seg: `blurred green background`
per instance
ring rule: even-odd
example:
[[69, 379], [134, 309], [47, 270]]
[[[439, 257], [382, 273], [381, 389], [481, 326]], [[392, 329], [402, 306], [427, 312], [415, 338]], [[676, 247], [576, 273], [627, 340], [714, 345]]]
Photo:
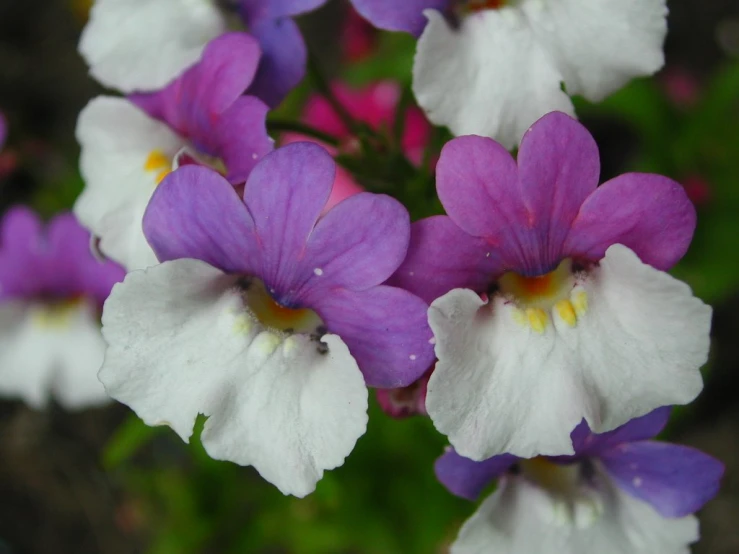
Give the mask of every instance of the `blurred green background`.
[[[0, 554], [131, 553], [156, 554], [246, 553], [267, 554], [442, 554], [474, 506], [451, 496], [435, 481], [432, 464], [446, 444], [427, 419], [392, 420], [372, 403], [369, 428], [344, 466], [326, 474], [314, 494], [302, 500], [283, 496], [251, 469], [208, 459], [196, 440], [186, 446], [167, 428], [148, 429], [122, 405], [70, 415], [55, 407], [44, 413], [33, 412], [17, 402], [0, 402]], [[695, 445], [722, 459], [729, 467], [722, 492], [701, 514], [704, 539], [695, 552], [730, 554], [739, 553], [739, 367], [739, 4], [734, 0], [672, 0], [666, 68], [654, 78], [636, 81], [599, 105], [577, 101], [579, 115], [598, 140], [603, 158], [603, 180], [626, 171], [650, 171], [665, 174], [683, 183], [699, 211], [699, 226], [689, 254], [673, 272], [716, 308], [712, 354], [704, 393], [696, 403], [676, 412], [667, 437]], [[75, 50], [87, 7], [81, 0], [3, 0], [0, 4], [0, 109], [10, 119], [10, 140], [0, 158], [0, 210], [17, 203], [29, 204], [46, 216], [70, 208], [82, 185], [77, 169], [78, 147], [73, 137], [77, 113], [92, 96], [100, 93]], [[392, 77], [408, 87], [415, 41], [404, 35], [378, 34], [375, 55], [348, 65], [335, 44], [346, 5], [336, 0], [322, 10], [300, 19], [310, 47], [324, 72], [357, 85]], [[309, 78], [274, 115], [282, 120], [297, 117], [313, 86]]]

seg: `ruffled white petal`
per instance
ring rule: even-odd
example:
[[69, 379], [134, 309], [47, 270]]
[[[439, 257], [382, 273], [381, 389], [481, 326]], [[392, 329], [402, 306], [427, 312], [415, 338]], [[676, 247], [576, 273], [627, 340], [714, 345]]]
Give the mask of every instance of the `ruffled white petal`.
[[132, 270], [150, 266], [159, 263], [143, 234], [142, 225], [143, 214], [156, 187], [158, 175], [165, 169], [146, 169], [145, 164], [154, 151], [170, 161], [186, 143], [164, 124], [153, 119], [123, 98], [99, 97], [92, 100], [80, 114], [76, 132], [81, 148], [81, 171], [86, 185], [74, 207], [75, 214], [82, 224], [100, 239], [99, 249], [107, 256]]
[[572, 454], [569, 434], [584, 416], [595, 433], [608, 431], [664, 405], [685, 404], [694, 399], [703, 387], [699, 369], [708, 356], [711, 309], [692, 295], [688, 286], [641, 262], [630, 249], [618, 244], [609, 248], [599, 267], [593, 269], [581, 284], [588, 300], [581, 307], [574, 327], [552, 310], [543, 329], [534, 329], [516, 307], [497, 294], [487, 305], [470, 290], [456, 289], [434, 302], [429, 311], [429, 321], [436, 338], [436, 353], [439, 360], [428, 384], [427, 410], [438, 429], [447, 436], [459, 453], [476, 461], [507, 452], [526, 458], [541, 454], [550, 455]]
[[217, 7], [215, 0], [96, 0], [90, 14], [90, 19], [81, 36], [79, 50], [89, 65], [91, 75], [104, 85], [128, 93], [135, 91], [149, 91], [161, 88], [198, 60], [206, 43], [227, 31], [227, 21]]
[[45, 406], [52, 395], [66, 409], [79, 409], [106, 403], [110, 400], [96, 376], [103, 361], [105, 346], [100, 330], [96, 306], [90, 302], [82, 301], [63, 308], [51, 308], [39, 303], [32, 304], [14, 301], [0, 305], [0, 395], [10, 397], [20, 397], [32, 407], [39, 409]]
[[580, 94], [592, 101], [599, 101], [622, 86], [633, 77], [652, 75], [664, 65], [663, 43], [667, 30], [667, 11], [666, 0], [559, 0], [552, 2], [529, 0], [521, 3], [521, 10], [526, 14], [537, 41], [544, 46], [554, 59], [556, 66], [563, 76], [569, 94]]
[[244, 309], [242, 293], [235, 286], [236, 278], [197, 260], [178, 260], [129, 274], [122, 284], [116, 285], [105, 307], [103, 332], [109, 346], [100, 376], [111, 396], [131, 406], [148, 425], [169, 424], [185, 441], [190, 437], [198, 412], [209, 416], [201, 438], [210, 456], [252, 466], [283, 492], [301, 497], [313, 491], [324, 470], [340, 466], [366, 428], [367, 392], [361, 372], [339, 336], [325, 335], [328, 352], [322, 354], [315, 341], [305, 335], [285, 335], [267, 330]]
[[433, 123], [448, 126], [455, 135], [475, 134], [492, 137], [508, 148], [515, 146], [531, 124], [549, 111], [560, 111], [573, 115], [574, 111], [568, 96], [561, 90], [562, 75], [556, 68], [550, 55], [537, 43], [525, 17], [517, 8], [499, 10], [486, 10], [462, 19], [459, 29], [453, 29], [437, 11], [426, 11], [429, 22], [418, 42], [413, 71], [413, 90], [420, 105]]
[[492, 552], [503, 554], [689, 554], [689, 545], [699, 539], [698, 519], [694, 515], [676, 519], [664, 519], [649, 505], [628, 495], [616, 487], [605, 474], [601, 473], [598, 480], [599, 487], [587, 498], [582, 498], [572, 504], [561, 498], [553, 495], [520, 477], [504, 478], [495, 493], [484, 501], [477, 511], [464, 525], [451, 549], [451, 554], [488, 554]]

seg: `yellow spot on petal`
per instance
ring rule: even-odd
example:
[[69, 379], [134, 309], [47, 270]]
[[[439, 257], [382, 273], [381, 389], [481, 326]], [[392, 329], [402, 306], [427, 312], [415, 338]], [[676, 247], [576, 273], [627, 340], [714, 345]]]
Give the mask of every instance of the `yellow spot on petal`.
[[265, 356], [269, 356], [275, 351], [282, 341], [278, 335], [268, 331], [264, 331], [258, 335], [254, 342], [254, 348], [258, 349], [259, 352]]
[[68, 327], [71, 323], [75, 312], [82, 301], [78, 298], [73, 299], [65, 300], [51, 303], [43, 306], [33, 312], [33, 323], [38, 327], [48, 329], [58, 329]]
[[572, 304], [569, 300], [561, 300], [555, 304], [555, 308], [562, 319], [564, 321], [571, 327], [575, 327], [577, 323], [577, 318], [576, 314], [575, 309]]
[[530, 308], [526, 310], [526, 315], [529, 324], [534, 331], [541, 334], [545, 331], [548, 319], [546, 312], [544, 310], [537, 308]]
[[528, 325], [528, 320], [523, 310], [516, 308], [512, 308], [511, 313], [514, 320], [521, 325], [524, 326]]
[[155, 173], [155, 181], [157, 185], [171, 172], [171, 161], [161, 150], [152, 150], [149, 154], [143, 166], [145, 171]]
[[241, 334], [248, 335], [251, 331], [253, 327], [253, 323], [247, 315], [240, 315], [235, 318], [234, 323], [234, 330], [237, 334]]
[[154, 171], [170, 165], [170, 162], [163, 152], [159, 150], [153, 150], [149, 155], [146, 160], [144, 164], [144, 169], [148, 171]]
[[572, 300], [572, 304], [577, 315], [577, 316], [581, 317], [587, 312], [588, 308], [588, 299], [586, 291], [578, 291], [573, 295]]

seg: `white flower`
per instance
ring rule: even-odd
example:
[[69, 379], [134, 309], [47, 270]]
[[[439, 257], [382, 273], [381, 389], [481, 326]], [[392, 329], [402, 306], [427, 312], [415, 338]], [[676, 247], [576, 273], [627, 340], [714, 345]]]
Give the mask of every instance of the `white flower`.
[[158, 183], [171, 171], [174, 157], [188, 143], [163, 123], [151, 118], [125, 98], [99, 97], [92, 100], [80, 114], [77, 127], [77, 138], [81, 146], [80, 167], [86, 186], [76, 203], [74, 210], [81, 223], [100, 239], [99, 247], [103, 254], [120, 263], [130, 270], [142, 268], [157, 264], [157, 259], [144, 236], [141, 224], [144, 212]]
[[492, 552], [505, 554], [689, 554], [689, 545], [699, 539], [697, 518], [692, 515], [675, 519], [664, 518], [649, 504], [631, 496], [617, 487], [597, 462], [593, 464], [594, 475], [583, 475], [584, 468], [580, 465], [560, 466], [542, 459], [521, 461], [522, 474], [502, 477], [496, 492], [485, 500], [474, 515], [465, 523], [450, 550], [451, 554], [485, 554]]
[[434, 123], [448, 126], [455, 135], [477, 134], [494, 138], [509, 148], [515, 146], [532, 123], [547, 112], [558, 111], [574, 114], [568, 95], [581, 95], [592, 101], [599, 101], [622, 86], [633, 77], [653, 74], [664, 64], [662, 45], [666, 32], [666, 0], [512, 0], [497, 8], [466, 6], [461, 8], [459, 25], [455, 28], [436, 10], [427, 10], [428, 24], [419, 40], [415, 59], [413, 88], [419, 103]]
[[51, 395], [66, 409], [77, 409], [104, 404], [110, 400], [97, 377], [97, 371], [102, 364], [105, 346], [100, 330], [97, 305], [88, 300], [76, 300], [47, 304], [29, 301], [15, 300], [0, 304], [0, 396], [19, 397], [32, 407], [39, 409], [45, 407]]

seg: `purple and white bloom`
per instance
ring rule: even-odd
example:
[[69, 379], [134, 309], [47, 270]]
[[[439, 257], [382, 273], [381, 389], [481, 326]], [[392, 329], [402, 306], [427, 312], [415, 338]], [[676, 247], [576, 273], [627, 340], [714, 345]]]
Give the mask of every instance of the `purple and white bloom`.
[[699, 522], [693, 514], [717, 494], [724, 468], [719, 461], [693, 448], [649, 440], [661, 431], [669, 416], [669, 408], [662, 408], [606, 434], [592, 434], [584, 421], [571, 433], [575, 453], [572, 457], [521, 459], [505, 454], [480, 462], [471, 461], [450, 450], [436, 462], [436, 473], [441, 482], [455, 495], [472, 500], [476, 500], [490, 483], [498, 479], [497, 490], [482, 502], [477, 511], [463, 526], [451, 550], [451, 554], [485, 554], [493, 549], [500, 554], [590, 554], [594, 552], [606, 554], [689, 554], [689, 545], [699, 539]]
[[21, 398], [33, 408], [43, 408], [52, 396], [66, 409], [76, 409], [103, 404], [109, 400], [96, 375], [102, 364], [105, 346], [100, 330], [100, 312], [111, 287], [123, 278], [123, 269], [110, 262], [100, 262], [93, 257], [89, 249], [90, 236], [77, 222], [71, 214], [60, 214], [45, 226], [32, 211], [24, 208], [13, 208], [6, 213], [0, 225], [0, 396]]
[[419, 104], [435, 124], [448, 126], [455, 135], [477, 134], [494, 138], [509, 148], [516, 145], [527, 128], [545, 113], [557, 110], [575, 114], [569, 95], [580, 95], [592, 101], [599, 101], [622, 86], [633, 77], [651, 75], [661, 68], [664, 62], [662, 47], [666, 31], [667, 0], [403, 0], [352, 0], [358, 11], [378, 27], [420, 34], [413, 69], [413, 89]]
[[406, 255], [410, 233], [409, 215], [400, 203], [387, 196], [360, 192], [321, 215], [332, 190], [336, 167], [330, 155], [318, 145], [297, 142], [267, 155], [252, 171], [246, 183], [243, 202], [227, 180], [207, 167], [183, 166], [167, 177], [156, 191], [144, 217], [144, 232], [162, 264], [132, 273], [112, 293], [103, 313], [103, 333], [109, 345], [100, 377], [110, 395], [131, 407], [149, 425], [169, 424], [184, 441], [191, 436], [198, 412], [208, 417], [200, 439], [210, 456], [254, 467], [283, 492], [303, 497], [312, 491], [325, 470], [340, 466], [366, 428], [367, 386], [400, 387], [415, 381], [434, 360], [425, 302], [405, 290], [384, 285]]
[[93, 99], [80, 114], [76, 136], [82, 147], [80, 169], [87, 185], [73, 208], [79, 220], [99, 238], [101, 252], [131, 270], [151, 266], [158, 262], [143, 233], [142, 220], [147, 204], [158, 184], [173, 168], [181, 164], [194, 163], [206, 164], [221, 170], [233, 185], [243, 184], [252, 168], [274, 146], [266, 131], [267, 106], [255, 97], [241, 95], [252, 81], [259, 62], [260, 50], [256, 40], [243, 33], [230, 33], [213, 40], [203, 52], [202, 60], [158, 93], [133, 95], [130, 99], [104, 96]]
[[597, 145], [585, 127], [563, 113], [551, 113], [536, 122], [523, 138], [516, 162], [503, 146], [488, 138], [469, 136], [454, 139], [444, 147], [437, 168], [437, 191], [448, 214], [414, 223], [408, 257], [392, 281], [430, 302], [429, 321], [435, 336], [438, 362], [428, 384], [426, 407], [431, 418], [460, 454], [479, 461], [506, 452], [523, 457], [573, 454], [570, 433], [584, 417], [595, 433], [607, 432], [660, 406], [690, 403], [703, 388], [699, 368], [708, 357], [711, 308], [693, 296], [689, 287], [664, 272], [685, 255], [697, 221], [694, 208], [680, 184], [659, 175], [632, 173], [621, 175], [598, 187], [600, 167]]
[[90, 74], [105, 86], [127, 93], [153, 91], [163, 87], [200, 59], [202, 52], [210, 41], [226, 33], [239, 19], [259, 41], [263, 54], [258, 72], [247, 93], [258, 97], [271, 106], [275, 106], [304, 78], [307, 56], [306, 48], [299, 28], [291, 18], [322, 5], [326, 0], [96, 0], [91, 10], [89, 21], [82, 34], [78, 49], [90, 67]]

